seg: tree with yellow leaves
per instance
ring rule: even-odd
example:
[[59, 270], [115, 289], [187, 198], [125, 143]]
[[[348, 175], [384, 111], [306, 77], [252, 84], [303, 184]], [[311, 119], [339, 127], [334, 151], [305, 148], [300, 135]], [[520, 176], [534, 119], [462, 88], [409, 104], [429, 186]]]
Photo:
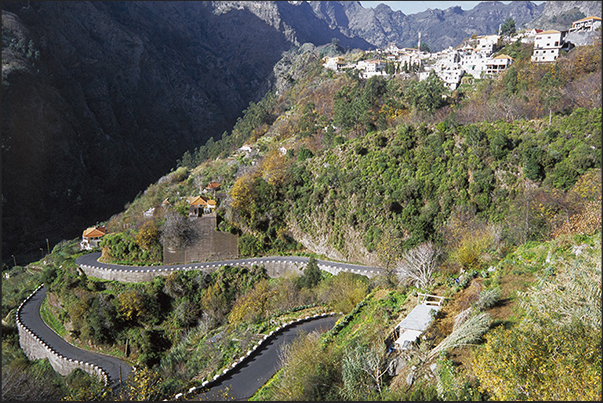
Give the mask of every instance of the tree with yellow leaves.
[[557, 263], [558, 273], [549, 280], [545, 279], [525, 293], [520, 294], [526, 314], [518, 325], [510, 329], [500, 326], [485, 335], [485, 343], [477, 351], [472, 362], [473, 371], [479, 380], [481, 389], [497, 400], [591, 400], [600, 401], [602, 381], [601, 318], [601, 245], [600, 236], [595, 241], [596, 246], [589, 255], [578, 258], [573, 262]]
[[144, 367], [142, 368], [137, 368], [126, 382], [122, 386], [119, 395], [119, 400], [130, 401], [155, 401], [160, 399], [160, 385], [162, 380], [160, 375], [152, 370]]
[[232, 200], [231, 206], [237, 211], [240, 216], [246, 220], [248, 225], [253, 222], [257, 213], [257, 207], [256, 200], [257, 194], [255, 182], [259, 175], [256, 171], [242, 174], [234, 183], [230, 193]]
[[127, 321], [131, 321], [135, 320], [144, 315], [146, 309], [145, 306], [144, 295], [140, 292], [134, 289], [131, 289], [126, 291], [119, 294], [118, 299], [118, 311], [121, 316]]
[[147, 220], [142, 226], [139, 230], [135, 237], [135, 241], [141, 248], [145, 250], [149, 250], [155, 247], [159, 246], [159, 239], [160, 234], [159, 229], [156, 224], [154, 220]]
[[250, 290], [242, 296], [237, 299], [228, 317], [228, 321], [235, 326], [243, 322], [252, 323], [264, 317], [267, 311], [270, 299], [273, 293], [269, 285], [267, 280], [263, 279], [256, 284], [253, 289]]
[[274, 150], [263, 159], [261, 166], [262, 177], [265, 181], [271, 185], [275, 186], [281, 184], [284, 180], [286, 176], [286, 160], [285, 156], [278, 151]]

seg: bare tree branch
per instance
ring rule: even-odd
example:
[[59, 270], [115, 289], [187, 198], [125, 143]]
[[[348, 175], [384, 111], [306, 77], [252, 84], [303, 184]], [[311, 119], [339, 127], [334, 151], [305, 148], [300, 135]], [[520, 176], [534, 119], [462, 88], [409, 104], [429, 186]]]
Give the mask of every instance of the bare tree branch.
[[418, 287], [423, 287], [430, 284], [433, 281], [432, 276], [436, 269], [438, 259], [442, 252], [430, 242], [426, 242], [404, 253], [400, 262], [398, 262], [397, 271], [400, 281], [404, 283], [409, 282]]

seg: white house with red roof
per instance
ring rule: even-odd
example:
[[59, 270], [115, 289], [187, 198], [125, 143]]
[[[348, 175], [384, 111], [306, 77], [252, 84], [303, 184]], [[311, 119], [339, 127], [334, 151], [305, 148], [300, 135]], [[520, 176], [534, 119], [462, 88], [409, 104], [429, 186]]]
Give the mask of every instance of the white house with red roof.
[[80, 250], [90, 250], [99, 246], [101, 239], [107, 234], [106, 227], [102, 226], [94, 226], [90, 227], [83, 231], [82, 240], [80, 243]]

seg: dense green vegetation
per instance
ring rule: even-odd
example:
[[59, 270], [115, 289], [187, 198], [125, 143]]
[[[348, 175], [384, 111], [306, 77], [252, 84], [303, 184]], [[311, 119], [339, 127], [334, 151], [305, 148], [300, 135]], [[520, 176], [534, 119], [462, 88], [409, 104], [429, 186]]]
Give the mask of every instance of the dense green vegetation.
[[[31, 383], [43, 375], [46, 382], [27, 397], [44, 393], [76, 400], [109, 399], [85, 373], [61, 378], [39, 362], [29, 363], [18, 346], [13, 313], [22, 300], [43, 281], [50, 290], [44, 310], [46, 321], [75, 345], [115, 355], [147, 371], [125, 392], [153, 399], [168, 399], [225, 369], [270, 330], [295, 317], [326, 311], [342, 312], [342, 317], [328, 334], [302, 336], [283, 352], [285, 365], [254, 399], [261, 400], [460, 400], [490, 399], [601, 400], [601, 131], [601, 52], [596, 46], [576, 48], [549, 66], [531, 65], [524, 45], [514, 43], [501, 50], [517, 57], [514, 66], [498, 77], [475, 80], [450, 93], [434, 75], [425, 81], [373, 78], [364, 81], [356, 75], [323, 71], [317, 61], [284, 95], [271, 94], [248, 108], [231, 133], [183, 155], [179, 167], [151, 186], [106, 223], [109, 233], [101, 245], [104, 260], [132, 264], [156, 264], [162, 261], [162, 246], [175, 226], [189, 211], [184, 197], [195, 195], [210, 181], [218, 181], [227, 195], [217, 209], [220, 230], [239, 234], [239, 256], [252, 256], [295, 253], [376, 265], [388, 269], [384, 275], [372, 278], [346, 273], [334, 276], [316, 269], [314, 258], [301, 276], [269, 278], [263, 268], [243, 269], [225, 266], [210, 274], [199, 271], [178, 272], [146, 283], [128, 284], [91, 278], [79, 273], [74, 262], [80, 253], [77, 240], [64, 241], [42, 260], [24, 268], [14, 267], [3, 282], [3, 378], [12, 379], [20, 372]], [[417, 291], [448, 297], [441, 311], [415, 349], [387, 354], [394, 326], [415, 306]], [[407, 281], [402, 271], [411, 266], [412, 251], [429, 244], [436, 263], [421, 282]], [[252, 152], [237, 151], [244, 143], [254, 148]], [[147, 218], [143, 213], [154, 207], [156, 212]]]

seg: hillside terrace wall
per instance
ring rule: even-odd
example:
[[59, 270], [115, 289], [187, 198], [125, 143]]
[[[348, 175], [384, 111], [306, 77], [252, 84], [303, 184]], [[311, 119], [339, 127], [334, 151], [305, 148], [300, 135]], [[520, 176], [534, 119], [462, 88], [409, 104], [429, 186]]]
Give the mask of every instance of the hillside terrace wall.
[[76, 368], [80, 368], [88, 373], [98, 377], [107, 386], [109, 378], [107, 374], [103, 369], [96, 365], [91, 363], [75, 360], [65, 357], [56, 351], [43, 340], [35, 334], [22, 323], [21, 318], [21, 308], [43, 287], [43, 283], [27, 297], [20, 305], [16, 313], [16, 322], [19, 334], [19, 342], [22, 349], [29, 360], [42, 359], [47, 358], [55, 371], [62, 375], [67, 375]]
[[238, 236], [233, 234], [217, 230], [217, 216], [213, 213], [194, 219], [193, 222], [196, 227], [199, 238], [194, 244], [182, 249], [174, 250], [164, 246], [163, 251], [163, 265], [181, 264], [191, 262], [197, 262], [212, 261], [234, 259], [238, 259]]

